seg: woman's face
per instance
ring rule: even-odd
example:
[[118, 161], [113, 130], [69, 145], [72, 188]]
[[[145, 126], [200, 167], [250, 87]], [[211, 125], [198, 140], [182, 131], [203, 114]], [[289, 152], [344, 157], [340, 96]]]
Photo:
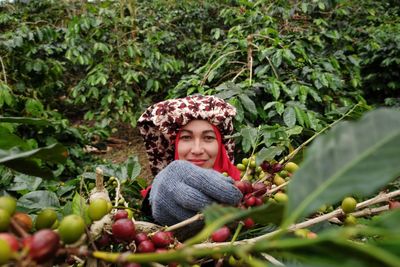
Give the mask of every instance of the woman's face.
[[182, 128], [178, 145], [178, 155], [180, 160], [185, 160], [189, 161], [198, 166], [205, 168], [213, 168], [218, 152], [218, 142], [214, 131], [212, 126], [209, 122], [202, 120], [193, 120], [186, 125]]

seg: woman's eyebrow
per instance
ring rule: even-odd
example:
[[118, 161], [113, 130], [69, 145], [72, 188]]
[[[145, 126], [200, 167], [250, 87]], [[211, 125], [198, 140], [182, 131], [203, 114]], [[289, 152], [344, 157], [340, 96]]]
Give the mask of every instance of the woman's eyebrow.
[[210, 133], [215, 134], [214, 130], [206, 130], [201, 133], [205, 134], [209, 134]]
[[[201, 133], [203, 134], [207, 134], [211, 133], [215, 135], [215, 134], [214, 130], [206, 130]], [[183, 130], [182, 128], [181, 133], [187, 132], [185, 133], [193, 134], [193, 131], [184, 129]]]

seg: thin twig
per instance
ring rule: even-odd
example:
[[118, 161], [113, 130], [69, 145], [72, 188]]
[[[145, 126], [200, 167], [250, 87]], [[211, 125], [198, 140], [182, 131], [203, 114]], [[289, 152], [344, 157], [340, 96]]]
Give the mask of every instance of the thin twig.
[[252, 83], [252, 79], [253, 71], [252, 72], [253, 64], [253, 60], [252, 51], [253, 53], [252, 46], [253, 36], [250, 34], [247, 38], [247, 43], [248, 47], [247, 52], [247, 63], [249, 71], [249, 85], [253, 84]]
[[[266, 239], [276, 235], [282, 231], [282, 228], [268, 233], [254, 238], [237, 241], [232, 244], [230, 242], [212, 243], [202, 243], [193, 246], [196, 248], [212, 248], [221, 247], [229, 245], [235, 245], [235, 246], [254, 243], [260, 240]], [[320, 216], [319, 216], [297, 224], [294, 224], [287, 229], [291, 232], [299, 229], [306, 228], [321, 222], [326, 221], [344, 214], [341, 208], [339, 208], [331, 212]], [[368, 206], [384, 202], [386, 202], [390, 199], [400, 195], [400, 189], [392, 192], [386, 193], [381, 193], [376, 196], [372, 198], [357, 204], [356, 210], [359, 210]]]
[[4, 64], [1, 55], [0, 57], [0, 61], [2, 68], [4, 80], [4, 83], [7, 84], [7, 78]]
[[166, 231], [174, 231], [180, 228], [188, 225], [196, 221], [202, 220], [204, 217], [204, 215], [202, 214], [196, 214], [196, 215], [190, 218], [178, 223], [168, 227], [163, 230]]

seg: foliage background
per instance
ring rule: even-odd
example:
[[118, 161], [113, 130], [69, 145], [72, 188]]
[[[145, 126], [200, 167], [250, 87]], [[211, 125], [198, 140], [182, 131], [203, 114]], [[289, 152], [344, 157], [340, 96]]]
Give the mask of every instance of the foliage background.
[[[0, 121], [0, 135], [19, 137], [18, 146], [22, 152], [61, 142], [70, 154], [65, 163], [54, 163], [34, 158], [35, 165], [51, 167], [55, 178], [39, 182], [37, 178], [21, 179], [18, 174], [2, 167], [1, 189], [14, 188], [18, 181], [32, 181], [20, 190], [11, 191], [17, 195], [25, 195], [29, 188], [57, 191], [60, 181], [68, 183], [69, 189], [57, 193], [66, 200], [70, 199], [82, 173], [95, 171], [89, 168], [95, 160], [81, 150], [83, 146], [92, 142], [94, 137], [107, 138], [120, 123], [128, 123], [134, 128], [138, 117], [148, 105], [160, 100], [196, 93], [220, 95], [238, 108], [235, 124], [237, 131], [238, 159], [250, 153], [261, 152], [262, 158], [270, 160], [282, 158], [310, 137], [346, 114], [346, 119], [355, 119], [368, 110], [381, 106], [400, 106], [399, 84], [400, 44], [399, 5], [394, 1], [313, 0], [303, 1], [261, 0], [180, 1], [166, 0], [72, 1], [36, 0], [0, 3], [0, 114], [5, 117], [27, 117], [45, 120], [46, 124]], [[0, 147], [8, 156], [11, 145]]]

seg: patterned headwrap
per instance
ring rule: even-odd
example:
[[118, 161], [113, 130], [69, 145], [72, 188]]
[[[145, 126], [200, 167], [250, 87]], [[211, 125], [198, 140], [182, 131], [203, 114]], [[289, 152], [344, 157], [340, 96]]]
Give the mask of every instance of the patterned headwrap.
[[152, 172], [155, 175], [174, 160], [174, 145], [176, 136], [180, 128], [188, 123], [192, 120], [200, 119], [205, 120], [217, 127], [220, 132], [224, 146], [231, 161], [233, 161], [234, 143], [234, 139], [224, 139], [224, 136], [232, 134], [233, 128], [232, 120], [236, 113], [236, 108], [218, 97], [212, 96], [193, 95], [183, 98], [166, 100], [155, 104], [149, 107], [141, 116], [138, 121], [138, 127], [142, 136], [143, 136]]

